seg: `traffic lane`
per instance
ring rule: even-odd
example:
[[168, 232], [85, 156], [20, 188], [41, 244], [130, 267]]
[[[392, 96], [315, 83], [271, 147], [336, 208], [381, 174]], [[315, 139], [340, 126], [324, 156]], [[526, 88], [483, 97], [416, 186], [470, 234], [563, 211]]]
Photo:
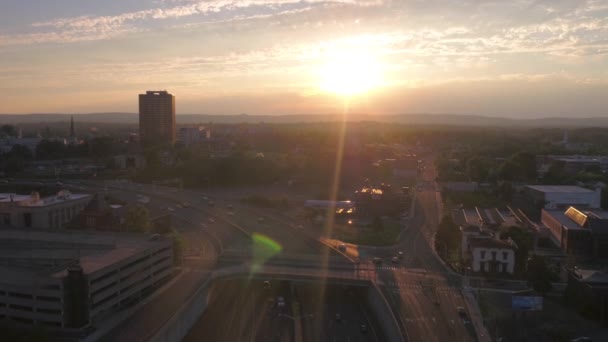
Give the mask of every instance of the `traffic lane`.
[[[293, 321], [286, 319], [281, 315], [292, 316], [290, 308], [291, 301], [289, 289], [279, 284], [274, 286], [270, 289], [264, 289], [262, 281], [236, 280], [218, 282], [210, 293], [210, 300], [207, 308], [199, 320], [184, 339], [185, 342], [206, 340], [213, 341], [274, 341], [293, 340]], [[276, 306], [276, 299], [279, 295], [285, 298], [285, 306]]]
[[475, 340], [458, 317], [457, 308], [463, 304], [463, 299], [458, 289], [452, 287], [446, 282], [441, 282], [440, 278], [430, 281], [415, 275], [401, 275], [397, 277], [399, 282], [397, 286], [390, 286], [385, 288], [385, 292], [391, 303], [397, 316], [407, 333], [410, 341], [447, 341], [451, 340], [466, 341], [471, 341]]
[[[298, 297], [300, 298], [303, 330], [304, 334], [304, 341], [354, 341], [381, 341], [380, 330], [375, 322], [371, 320], [372, 315], [365, 305], [366, 288], [354, 287], [344, 287], [336, 285], [327, 285], [320, 283], [313, 285], [298, 285]], [[363, 323], [366, 328], [366, 332], [360, 331]]]

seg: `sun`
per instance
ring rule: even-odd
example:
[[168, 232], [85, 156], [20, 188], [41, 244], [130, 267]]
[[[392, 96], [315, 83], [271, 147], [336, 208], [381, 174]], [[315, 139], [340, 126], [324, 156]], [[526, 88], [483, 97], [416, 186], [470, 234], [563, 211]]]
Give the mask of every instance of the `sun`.
[[320, 89], [325, 92], [348, 97], [370, 92], [381, 85], [382, 81], [382, 75], [381, 64], [377, 58], [371, 53], [363, 49], [341, 49], [327, 52], [320, 70]]

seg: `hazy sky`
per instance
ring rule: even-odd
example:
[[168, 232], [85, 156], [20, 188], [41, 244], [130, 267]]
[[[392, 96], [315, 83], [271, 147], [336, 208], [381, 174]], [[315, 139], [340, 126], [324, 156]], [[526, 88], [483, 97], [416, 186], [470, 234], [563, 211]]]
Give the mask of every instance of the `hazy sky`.
[[338, 76], [349, 85], [369, 83], [372, 89], [349, 98], [350, 110], [372, 114], [419, 112], [458, 113], [519, 117], [564, 116], [608, 116], [608, 0], [500, 0], [492, 1], [470, 0], [162, 0], [0, 0], [0, 113], [137, 111], [137, 94], [147, 90], [167, 90], [177, 96], [177, 113], [239, 114], [308, 114], [333, 113], [343, 110], [344, 97], [328, 92], [324, 85], [329, 75], [331, 83]]

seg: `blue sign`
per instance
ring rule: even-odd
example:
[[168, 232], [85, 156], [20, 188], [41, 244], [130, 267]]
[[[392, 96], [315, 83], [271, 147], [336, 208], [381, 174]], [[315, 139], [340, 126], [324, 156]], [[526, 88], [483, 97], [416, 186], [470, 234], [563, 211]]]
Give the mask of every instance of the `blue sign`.
[[512, 310], [517, 311], [542, 311], [543, 305], [543, 297], [537, 296], [512, 296]]

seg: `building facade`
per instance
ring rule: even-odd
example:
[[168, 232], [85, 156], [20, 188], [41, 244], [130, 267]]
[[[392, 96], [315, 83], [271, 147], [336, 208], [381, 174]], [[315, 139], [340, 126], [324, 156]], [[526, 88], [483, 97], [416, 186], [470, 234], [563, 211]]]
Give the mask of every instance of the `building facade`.
[[53, 329], [82, 329], [92, 325], [107, 314], [138, 301], [148, 295], [171, 275], [173, 264], [172, 240], [166, 238], [137, 235], [124, 235], [75, 232], [64, 233], [35, 231], [0, 230], [0, 259], [2, 263], [0, 267], [0, 319], [18, 324], [43, 326]]
[[57, 195], [41, 198], [37, 192], [30, 195], [21, 195], [9, 193], [0, 193], [0, 225], [5, 227], [22, 228], [54, 229], [63, 228], [83, 210], [92, 198], [92, 196], [87, 194], [73, 194], [68, 191], [62, 190]]
[[204, 127], [183, 127], [179, 129], [178, 136], [178, 141], [187, 146], [193, 145], [208, 141], [211, 139], [211, 134], [210, 130]]
[[473, 238], [468, 241], [471, 269], [474, 272], [489, 273], [506, 273], [513, 274], [515, 267], [515, 247], [512, 241], [506, 241], [489, 238]]
[[596, 210], [588, 210], [571, 207], [564, 211], [560, 210], [547, 210], [543, 209], [541, 213], [541, 223], [549, 230], [551, 240], [566, 253], [572, 255], [599, 257], [601, 258], [608, 257], [608, 212]]
[[591, 190], [577, 186], [551, 185], [529, 185], [524, 188], [524, 192], [528, 199], [542, 208], [549, 209], [555, 209], [566, 208], [573, 206], [588, 208], [600, 208], [601, 189]]
[[139, 135], [141, 146], [161, 146], [172, 145], [175, 143], [176, 135], [175, 110], [175, 97], [166, 91], [147, 91], [146, 94], [139, 94]]

